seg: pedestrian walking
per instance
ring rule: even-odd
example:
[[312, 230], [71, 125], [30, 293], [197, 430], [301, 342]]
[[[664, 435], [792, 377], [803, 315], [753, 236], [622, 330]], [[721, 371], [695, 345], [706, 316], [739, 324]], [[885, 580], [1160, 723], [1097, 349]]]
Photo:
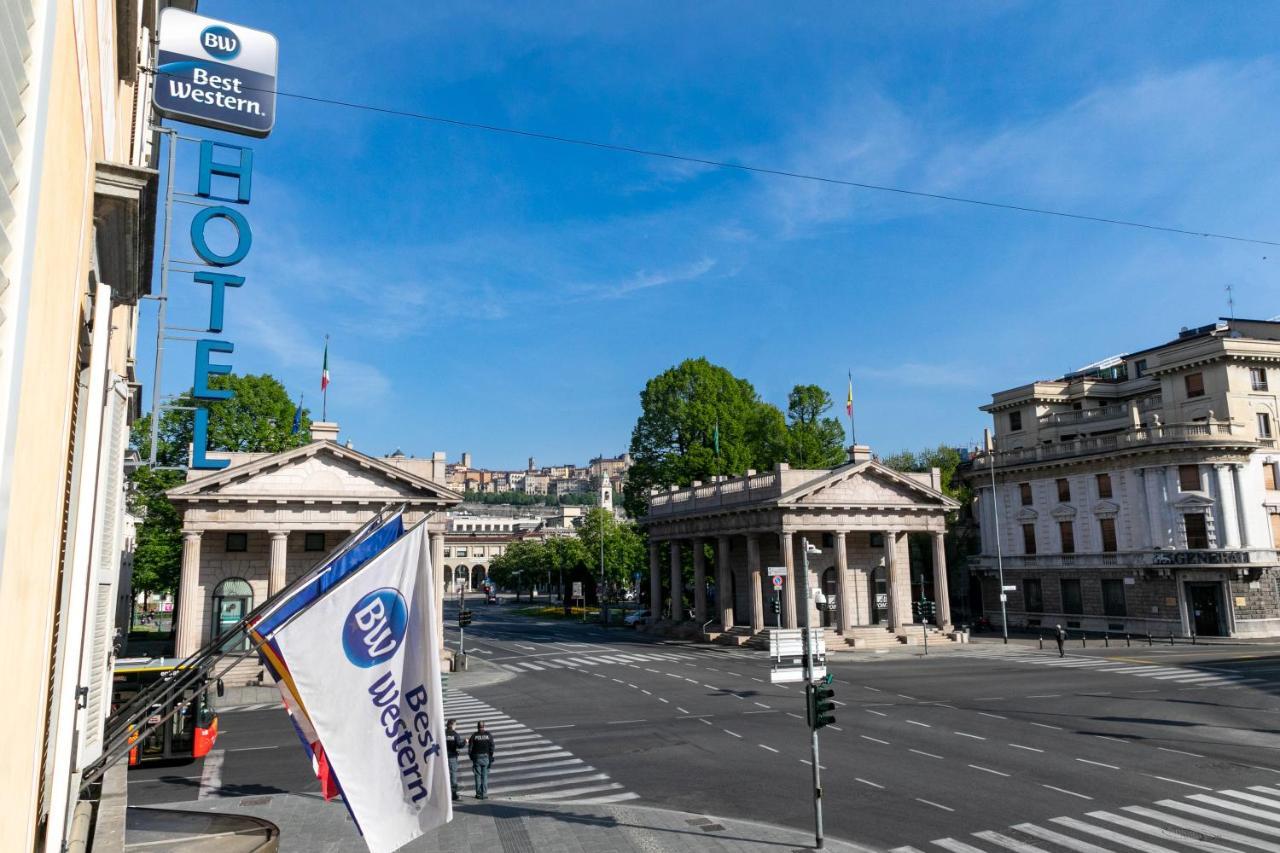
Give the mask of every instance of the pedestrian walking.
[[494, 751], [494, 739], [491, 733], [487, 732], [483, 722], [478, 722], [476, 731], [470, 738], [468, 742], [468, 754], [472, 762], [474, 779], [475, 795], [477, 799], [487, 799], [488, 787], [488, 774], [493, 761]]
[[1060, 624], [1055, 626], [1055, 638], [1060, 658], [1065, 656], [1064, 646], [1067, 636], [1065, 631]]
[[466, 746], [466, 739], [455, 729], [456, 719], [448, 719], [446, 725], [445, 739], [447, 750], [447, 757], [450, 776], [452, 796], [453, 801], [460, 800], [458, 792], [459, 751]]

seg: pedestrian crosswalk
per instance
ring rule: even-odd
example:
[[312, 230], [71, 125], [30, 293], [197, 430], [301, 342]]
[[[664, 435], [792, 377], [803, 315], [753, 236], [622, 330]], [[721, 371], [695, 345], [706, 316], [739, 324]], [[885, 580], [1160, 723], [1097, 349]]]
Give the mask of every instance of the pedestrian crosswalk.
[[978, 831], [963, 837], [938, 838], [918, 846], [905, 845], [893, 848], [888, 853], [933, 853], [940, 850], [955, 853], [1123, 853], [1136, 850], [1145, 853], [1185, 853], [1190, 850], [1211, 853], [1243, 853], [1247, 851], [1280, 851], [1280, 787], [1259, 785], [1241, 789], [1230, 789], [1108, 810], [1091, 811], [1082, 816], [1062, 816], [1035, 823], [1018, 823], [1001, 830]]
[[1194, 669], [1185, 667], [1139, 664], [1129, 661], [1071, 655], [1060, 657], [1055, 653], [1051, 654], [1003, 647], [992, 649], [971, 646], [964, 654], [974, 657], [1012, 661], [1019, 663], [1120, 674], [1146, 678], [1159, 682], [1170, 682], [1189, 687], [1238, 687], [1264, 682], [1263, 678], [1253, 678], [1233, 672]]
[[694, 659], [695, 655], [664, 652], [662, 653], [622, 653], [551, 656], [542, 656], [528, 660], [495, 664], [508, 672], [544, 671], [549, 669], [586, 668], [607, 665], [617, 665], [636, 664], [646, 662], [671, 662]]
[[[489, 779], [489, 795], [498, 798], [598, 804], [614, 803], [637, 799], [639, 795], [628, 791], [609, 777], [543, 736], [489, 705], [459, 691], [450, 691], [444, 699], [445, 718], [456, 720], [456, 730], [468, 736], [481, 721], [494, 736], [496, 751]], [[473, 776], [468, 758], [464, 754], [459, 760], [459, 793], [466, 796], [474, 795]]]

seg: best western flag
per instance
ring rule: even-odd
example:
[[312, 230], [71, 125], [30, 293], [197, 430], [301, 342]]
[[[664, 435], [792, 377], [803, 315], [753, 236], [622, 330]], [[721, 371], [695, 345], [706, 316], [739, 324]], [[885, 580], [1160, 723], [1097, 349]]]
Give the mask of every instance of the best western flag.
[[324, 749], [324, 759], [341, 787], [347, 806], [372, 853], [390, 853], [452, 818], [450, 787], [445, 751], [437, 621], [426, 525], [421, 523], [276, 630], [273, 639], [292, 681], [293, 690]]

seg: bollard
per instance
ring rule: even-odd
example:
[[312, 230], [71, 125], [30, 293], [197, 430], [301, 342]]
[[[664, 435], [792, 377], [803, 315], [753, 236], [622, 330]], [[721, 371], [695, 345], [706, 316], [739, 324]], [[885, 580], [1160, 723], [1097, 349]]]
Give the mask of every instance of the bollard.
[[1082, 644], [1082, 648], [1087, 648], [1087, 639], [1085, 634], [1082, 630], [1081, 638]]
[[1104, 636], [1104, 647], [1109, 648], [1109, 631]]
[[1169, 643], [1172, 647], [1174, 644], [1174, 640], [1172, 632], [1170, 630], [1169, 635]]
[[1125, 635], [1126, 643], [1126, 647], [1131, 647], [1131, 635], [1127, 631]]
[[1191, 641], [1193, 645], [1197, 645], [1197, 636], [1195, 632], [1194, 628], [1192, 628], [1191, 635]]
[[1040, 634], [1039, 641], [1039, 649], [1042, 650], [1044, 649], [1044, 636]]
[[1147, 633], [1148, 644], [1149, 646], [1153, 645], [1153, 639], [1151, 634], [1149, 630]]

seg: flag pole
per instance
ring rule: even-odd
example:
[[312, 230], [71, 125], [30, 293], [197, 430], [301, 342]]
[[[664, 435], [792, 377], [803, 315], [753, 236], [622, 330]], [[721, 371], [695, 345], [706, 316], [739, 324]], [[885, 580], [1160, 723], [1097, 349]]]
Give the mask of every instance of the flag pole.
[[328, 372], [328, 349], [329, 335], [325, 334], [325, 343], [322, 382], [322, 421], [327, 422], [327, 388], [329, 383]]

